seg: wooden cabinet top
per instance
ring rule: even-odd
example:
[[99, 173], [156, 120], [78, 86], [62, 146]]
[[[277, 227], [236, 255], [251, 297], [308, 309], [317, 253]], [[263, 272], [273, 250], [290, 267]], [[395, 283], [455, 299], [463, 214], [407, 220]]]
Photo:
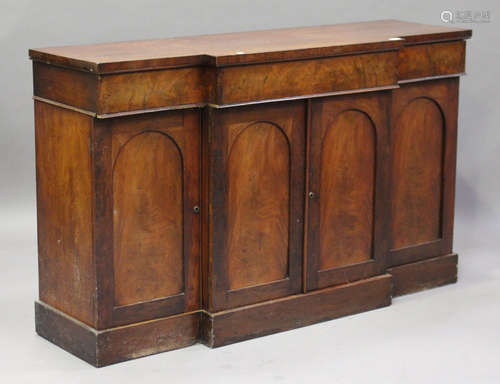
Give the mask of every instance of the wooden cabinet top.
[[472, 30], [429, 25], [393, 20], [374, 21], [333, 25], [221, 34], [138, 41], [30, 49], [29, 54], [33, 60], [100, 74], [205, 65], [217, 67], [256, 63], [263, 63], [329, 57], [354, 53], [394, 50], [406, 45], [466, 39], [472, 35]]

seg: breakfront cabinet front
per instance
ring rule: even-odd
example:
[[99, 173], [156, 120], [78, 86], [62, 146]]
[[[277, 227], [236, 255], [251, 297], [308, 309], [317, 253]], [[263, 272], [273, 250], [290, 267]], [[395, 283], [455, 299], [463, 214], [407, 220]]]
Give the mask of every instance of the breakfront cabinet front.
[[384, 21], [123, 43], [29, 50], [33, 61], [38, 215], [39, 299], [35, 305], [37, 333], [97, 367], [201, 342], [215, 347], [389, 305], [392, 297], [457, 281], [457, 255], [452, 251], [459, 76], [465, 72], [465, 41], [472, 31], [388, 20]]

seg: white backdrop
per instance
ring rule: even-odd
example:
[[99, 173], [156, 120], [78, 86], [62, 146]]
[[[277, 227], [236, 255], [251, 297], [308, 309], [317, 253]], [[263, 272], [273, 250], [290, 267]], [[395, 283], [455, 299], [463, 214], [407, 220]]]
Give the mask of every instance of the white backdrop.
[[[500, 311], [500, 270], [498, 258], [500, 223], [500, 128], [500, 110], [499, 9], [497, 1], [352, 1], [313, 0], [303, 1], [254, 0], [250, 1], [161, 1], [89, 0], [82, 2], [47, 0], [3, 0], [0, 4], [0, 320], [0, 382], [83, 382], [113, 378], [135, 383], [151, 379], [176, 382], [192, 381], [219, 382], [222, 378], [236, 382], [274, 381], [281, 382], [329, 381], [334, 382], [376, 381], [391, 382], [499, 382], [500, 329], [498, 322]], [[97, 370], [35, 336], [32, 304], [37, 295], [36, 227], [32, 85], [31, 63], [28, 59], [28, 48], [58, 45], [145, 39], [209, 33], [229, 32], [392, 18], [441, 25], [440, 14], [445, 9], [467, 11], [490, 11], [491, 23], [458, 24], [454, 26], [474, 29], [467, 48], [467, 75], [461, 79], [460, 94], [455, 249], [460, 255], [459, 284], [397, 299], [389, 308], [214, 350], [198, 346]]]

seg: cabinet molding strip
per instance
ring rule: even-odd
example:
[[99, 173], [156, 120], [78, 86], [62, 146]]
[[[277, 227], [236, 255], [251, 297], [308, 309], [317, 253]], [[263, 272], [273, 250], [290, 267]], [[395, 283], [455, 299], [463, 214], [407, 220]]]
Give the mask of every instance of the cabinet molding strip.
[[461, 73], [444, 75], [429, 76], [425, 77], [410, 79], [400, 80], [399, 79], [398, 84], [405, 84], [419, 82], [424, 81], [435, 80], [452, 78], [465, 76], [468, 75], [464, 72]]

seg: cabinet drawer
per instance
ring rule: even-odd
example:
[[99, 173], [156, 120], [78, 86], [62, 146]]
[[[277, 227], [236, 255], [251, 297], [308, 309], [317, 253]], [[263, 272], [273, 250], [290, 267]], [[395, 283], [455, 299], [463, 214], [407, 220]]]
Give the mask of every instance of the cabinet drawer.
[[398, 71], [398, 80], [401, 81], [434, 76], [443, 76], [447, 75], [460, 74], [465, 72], [465, 41], [459, 41], [405, 46], [399, 50]]
[[246, 102], [252, 100], [261, 100], [287, 98], [300, 96], [379, 87], [392, 86], [396, 85], [397, 51], [383, 52], [309, 60], [227, 67], [221, 68], [218, 75], [219, 82], [218, 87], [219, 93], [217, 99], [217, 104], [228, 104]]

